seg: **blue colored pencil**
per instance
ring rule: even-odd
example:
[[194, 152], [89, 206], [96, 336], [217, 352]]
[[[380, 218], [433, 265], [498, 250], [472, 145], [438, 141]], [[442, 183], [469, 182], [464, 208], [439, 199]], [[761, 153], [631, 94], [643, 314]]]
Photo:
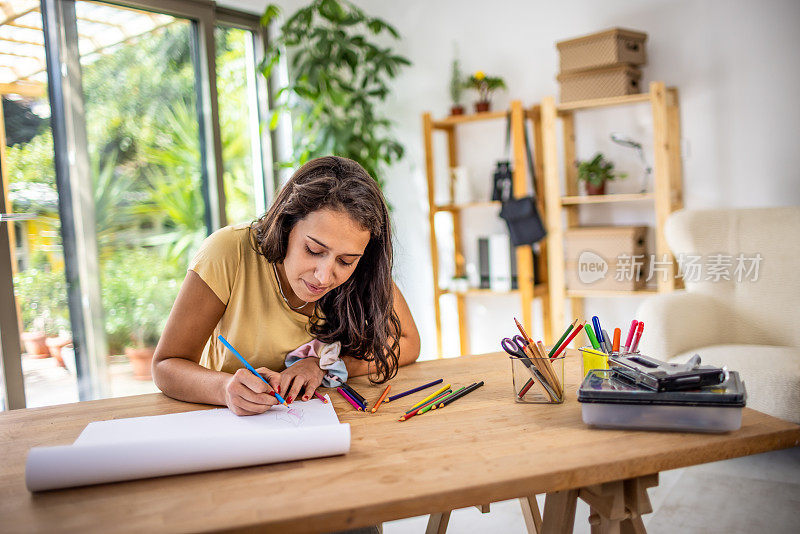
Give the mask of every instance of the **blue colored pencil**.
[[288, 406], [286, 402], [282, 396], [276, 391], [275, 392], [270, 383], [265, 379], [254, 369], [250, 363], [246, 361], [230, 343], [221, 335], [219, 335], [218, 338], [240, 361], [244, 366], [256, 376], [273, 389], [276, 398], [282, 405]]
[[434, 381], [412, 389], [395, 395], [391, 396], [384, 401], [386, 402], [390, 402], [405, 396], [427, 388], [432, 386], [443, 382], [443, 379], [439, 379]]

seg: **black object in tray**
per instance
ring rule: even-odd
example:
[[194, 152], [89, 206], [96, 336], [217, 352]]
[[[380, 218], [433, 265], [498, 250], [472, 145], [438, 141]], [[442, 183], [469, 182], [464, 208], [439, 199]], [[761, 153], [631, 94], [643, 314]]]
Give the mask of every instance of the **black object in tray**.
[[612, 354], [609, 359], [609, 366], [615, 372], [643, 387], [656, 391], [674, 391], [699, 388], [704, 386], [721, 384], [726, 378], [726, 373], [722, 368], [706, 365], [701, 365], [700, 355], [696, 355], [684, 364], [673, 364], [640, 354]]
[[659, 392], [643, 388], [615, 374], [613, 370], [592, 370], [585, 378], [578, 391], [578, 401], [585, 403], [628, 404], [642, 404], [702, 406], [744, 407], [746, 402], [746, 392], [745, 387], [737, 372], [731, 371], [727, 373], [728, 377], [723, 383], [713, 386], [707, 386], [693, 390], [673, 391], [663, 391]]

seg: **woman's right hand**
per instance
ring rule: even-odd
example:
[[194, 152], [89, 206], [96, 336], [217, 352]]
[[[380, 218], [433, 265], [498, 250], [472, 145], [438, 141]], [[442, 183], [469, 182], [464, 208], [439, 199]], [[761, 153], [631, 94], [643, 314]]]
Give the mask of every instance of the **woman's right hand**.
[[278, 403], [273, 391], [279, 387], [281, 374], [263, 367], [256, 370], [273, 386], [269, 386], [245, 368], [238, 369], [227, 381], [225, 385], [225, 403], [232, 412], [237, 415], [254, 415], [266, 412], [272, 406]]

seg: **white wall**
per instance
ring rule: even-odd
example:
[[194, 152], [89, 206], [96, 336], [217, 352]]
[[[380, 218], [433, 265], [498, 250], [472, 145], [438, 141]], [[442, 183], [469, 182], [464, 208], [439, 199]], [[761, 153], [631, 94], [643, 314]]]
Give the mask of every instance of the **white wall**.
[[[397, 248], [396, 275], [422, 333], [424, 357], [435, 353], [432, 281], [420, 115], [426, 110], [443, 117], [449, 109], [448, 80], [455, 43], [465, 71], [481, 70], [504, 77], [510, 90], [495, 97], [493, 105], [499, 109], [515, 98], [529, 105], [558, 92], [556, 41], [618, 26], [647, 32], [648, 63], [644, 68], [644, 83], [659, 79], [679, 88], [684, 149], [684, 203], [688, 208], [800, 205], [800, 111], [797, 94], [800, 83], [800, 1], [709, 0], [705, 1], [628, 0], [510, 1], [450, 0], [358, 1], [354, 3], [393, 24], [404, 38], [395, 48], [414, 63], [399, 76], [385, 110], [398, 123], [394, 132], [407, 149], [406, 158], [387, 173], [387, 195], [394, 207]], [[622, 131], [645, 141], [651, 122], [646, 105], [632, 111], [619, 109], [585, 113], [577, 118], [578, 157], [585, 158], [600, 149], [633, 177], [640, 171], [634, 153], [608, 143], [609, 131]], [[521, 312], [516, 298], [487, 297], [470, 301], [472, 351], [498, 351], [499, 336], [514, 333], [511, 317]], [[487, 192], [493, 162], [502, 156], [503, 124], [465, 127], [459, 151], [473, 178]], [[631, 321], [639, 299], [587, 299], [585, 313], [600, 315], [609, 329]], [[584, 214], [585, 223], [648, 221], [647, 213], [629, 206], [624, 213], [597, 210]], [[489, 231], [503, 227], [490, 213], [469, 213], [469, 221]], [[224, 2], [260, 12], [266, 1]], [[613, 184], [619, 191], [635, 189], [635, 179]], [[282, 1], [288, 12], [305, 2]], [[451, 334], [448, 345], [451, 354], [457, 346]], [[441, 162], [446, 154], [440, 151], [436, 156]]]

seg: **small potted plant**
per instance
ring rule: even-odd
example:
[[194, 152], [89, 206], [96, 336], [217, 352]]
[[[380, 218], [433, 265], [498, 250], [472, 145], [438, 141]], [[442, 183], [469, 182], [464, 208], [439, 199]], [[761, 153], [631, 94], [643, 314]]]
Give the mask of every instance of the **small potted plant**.
[[616, 179], [621, 179], [627, 177], [627, 173], [614, 172], [614, 164], [605, 160], [602, 153], [597, 152], [592, 160], [580, 161], [576, 162], [578, 173], [577, 180], [585, 182], [586, 192], [589, 195], [601, 195], [605, 194], [605, 186], [606, 182]]
[[450, 114], [453, 115], [462, 115], [464, 112], [464, 108], [461, 103], [462, 99], [463, 91], [466, 86], [460, 69], [460, 65], [458, 59], [454, 59], [452, 65], [450, 85], [450, 94], [452, 102]]
[[467, 81], [468, 86], [478, 92], [478, 99], [475, 103], [475, 109], [476, 113], [485, 112], [490, 110], [490, 99], [493, 92], [498, 89], [506, 88], [505, 82], [499, 77], [492, 77], [488, 76], [482, 71], [476, 71]]

